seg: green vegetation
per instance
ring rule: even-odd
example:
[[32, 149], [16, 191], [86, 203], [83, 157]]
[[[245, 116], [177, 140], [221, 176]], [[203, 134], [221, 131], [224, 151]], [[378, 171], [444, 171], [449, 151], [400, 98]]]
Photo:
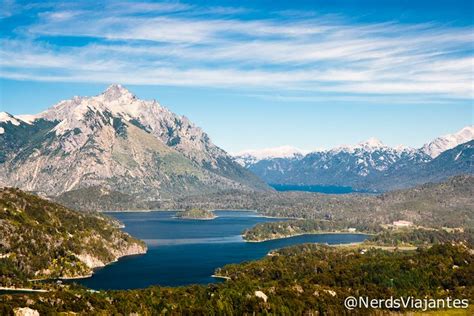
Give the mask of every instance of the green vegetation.
[[256, 242], [305, 234], [334, 233], [360, 233], [371, 234], [370, 238], [364, 242], [366, 245], [389, 246], [397, 247], [400, 246], [429, 246], [433, 244], [444, 243], [461, 243], [473, 247], [474, 245], [474, 229], [446, 229], [417, 227], [413, 228], [387, 228], [381, 225], [375, 225], [351, 224], [327, 220], [292, 220], [286, 221], [260, 223], [249, 229], [243, 231], [243, 238], [247, 241]]
[[119, 230], [117, 222], [97, 213], [76, 212], [54, 203], [16, 189], [1, 189], [0, 194], [0, 285], [4, 286], [28, 283], [27, 279], [32, 279], [66, 277], [76, 277], [90, 274], [93, 267], [103, 265], [129, 253], [137, 253], [146, 251], [144, 243]]
[[179, 199], [171, 203], [169, 209], [192, 207], [208, 209], [244, 209], [257, 210], [266, 215], [272, 216], [322, 220], [327, 219], [351, 225], [370, 225], [389, 224], [397, 220], [403, 220], [410, 221], [419, 226], [440, 228], [445, 227], [456, 228], [460, 227], [467, 228], [474, 228], [474, 176], [456, 176], [443, 183], [428, 184], [410, 189], [390, 192], [380, 195], [362, 195], [358, 194], [332, 195], [303, 192], [247, 193], [235, 194], [231, 193], [184, 199]]
[[[100, 314], [106, 315], [115, 314], [128, 315], [135, 312], [144, 315], [166, 314], [173, 315], [246, 315], [261, 314], [284, 315], [311, 315], [322, 314], [339, 315], [348, 313], [343, 304], [344, 298], [348, 296], [367, 296], [371, 298], [388, 298], [392, 296], [412, 296], [422, 298], [443, 298], [447, 297], [472, 300], [474, 296], [474, 256], [466, 246], [446, 244], [405, 252], [370, 249], [363, 254], [357, 249], [308, 244], [276, 250], [261, 260], [225, 266], [217, 270], [216, 274], [229, 277], [230, 281], [206, 286], [191, 286], [172, 288], [155, 287], [139, 290], [91, 292], [83, 288], [64, 286], [59, 290], [46, 293], [5, 295], [0, 295], [0, 315], [11, 315], [14, 308], [27, 306], [44, 314], [52, 314], [60, 312], [75, 312], [83, 315]], [[352, 311], [354, 315], [383, 314], [383, 310], [362, 309]], [[267, 298], [258, 297], [255, 291], [261, 291]]]
[[393, 246], [427, 246], [440, 243], [458, 243], [466, 245], [472, 248], [474, 247], [474, 229], [460, 229], [456, 230], [436, 229], [430, 229], [420, 228], [412, 229], [387, 230], [370, 237], [365, 243], [370, 245]]
[[176, 217], [183, 219], [192, 219], [209, 220], [214, 219], [216, 218], [215, 214], [211, 211], [205, 210], [195, 209], [191, 209], [189, 210], [183, 211], [176, 213]]
[[[253, 199], [249, 199], [249, 204], [237, 204], [226, 199], [224, 204], [230, 204], [238, 208], [260, 209], [266, 215], [294, 217], [298, 215], [301, 219], [285, 221], [261, 223], [243, 232], [243, 238], [248, 241], [262, 241], [304, 234], [331, 233], [350, 233], [354, 232], [372, 234], [376, 234], [365, 243], [387, 246], [412, 246], [427, 245], [439, 242], [462, 242], [473, 246], [474, 208], [474, 176], [461, 176], [455, 177], [444, 183], [424, 185], [413, 189], [390, 192], [379, 196], [355, 195], [325, 195], [297, 192], [289, 192], [285, 194], [290, 199], [282, 200], [283, 195], [279, 192], [272, 200], [267, 195], [260, 199], [253, 195]], [[395, 230], [387, 229], [388, 225], [397, 220], [404, 220], [414, 222], [414, 228]], [[230, 198], [224, 195], [220, 199]], [[270, 209], [265, 203], [275, 208]], [[206, 203], [195, 203], [202, 206]], [[219, 205], [211, 205], [217, 209]], [[305, 197], [298, 200], [297, 197]]]
[[[183, 215], [194, 216], [209, 216], [201, 209], [260, 209], [267, 215], [301, 217], [285, 222], [260, 224], [244, 233], [247, 239], [259, 240], [312, 232], [368, 232], [374, 235], [361, 245], [336, 247], [308, 244], [276, 250], [261, 260], [228, 265], [216, 270], [214, 274], [227, 278], [226, 282], [201, 286], [189, 286], [173, 288], [153, 287], [139, 290], [94, 292], [74, 285], [46, 285], [52, 290], [47, 293], [0, 295], [0, 314], [11, 315], [14, 308], [27, 306], [44, 314], [63, 312], [74, 312], [85, 315], [96, 314], [108, 314], [235, 315], [265, 314], [282, 315], [346, 314], [343, 301], [346, 296], [367, 296], [371, 298], [405, 297], [474, 299], [473, 209], [474, 177], [455, 177], [444, 183], [427, 185], [408, 190], [387, 193], [381, 196], [355, 195], [333, 196], [299, 192], [275, 193], [224, 193], [210, 197], [196, 196], [186, 199], [160, 202], [160, 207], [188, 209]], [[106, 261], [118, 238], [130, 243], [139, 243], [127, 235], [118, 236], [117, 224], [95, 213], [82, 214], [10, 188], [0, 193], [1, 248], [0, 271], [3, 285], [20, 284], [35, 275], [76, 275], [91, 271], [77, 256], [82, 250]], [[414, 227], [396, 229], [387, 225], [397, 220], [413, 221]], [[387, 311], [360, 309], [352, 312], [360, 315], [381, 314]], [[398, 251], [404, 246], [417, 246], [414, 251]], [[390, 246], [391, 252], [377, 246]], [[473, 313], [472, 307], [466, 313]]]
[[66, 193], [57, 199], [61, 203], [79, 209], [120, 210], [147, 209], [162, 210], [177, 209], [238, 209], [257, 210], [263, 214], [270, 216], [316, 220], [330, 220], [336, 223], [341, 229], [345, 227], [374, 227], [378, 225], [390, 224], [394, 221], [401, 220], [411, 221], [417, 226], [436, 228], [474, 228], [474, 176], [456, 176], [442, 183], [428, 184], [410, 189], [390, 192], [380, 195], [349, 194], [343, 195], [333, 195], [304, 192], [269, 192], [225, 191], [217, 193], [197, 195], [158, 201], [137, 201], [133, 195], [114, 192], [103, 193], [98, 199], [97, 194], [90, 191], [101, 192], [96, 189], [92, 190], [88, 189]]
[[247, 241], [262, 241], [281, 238], [289, 237], [297, 235], [306, 234], [333, 233], [367, 233], [367, 234], [380, 232], [383, 229], [378, 225], [367, 225], [360, 223], [349, 224], [345, 222], [329, 220], [308, 220], [302, 219], [300, 220], [296, 220], [260, 223], [251, 228], [244, 231], [243, 234], [243, 238]]

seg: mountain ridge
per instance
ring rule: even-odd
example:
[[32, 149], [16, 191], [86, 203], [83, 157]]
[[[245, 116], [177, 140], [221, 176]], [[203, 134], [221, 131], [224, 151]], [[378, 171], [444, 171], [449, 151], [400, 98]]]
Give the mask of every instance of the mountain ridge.
[[[458, 174], [474, 173], [473, 167], [472, 140], [474, 136], [474, 127], [468, 126], [456, 133], [439, 137], [417, 149], [403, 146], [391, 147], [385, 145], [377, 139], [373, 138], [355, 145], [341, 146], [331, 149], [311, 152], [303, 156], [258, 159], [254, 157], [234, 157], [237, 161], [256, 174], [268, 183], [282, 185], [307, 185], [348, 186], [357, 189], [383, 191], [408, 187], [430, 181], [439, 181]], [[448, 149], [434, 155], [430, 149], [435, 148], [439, 150], [443, 146]], [[458, 157], [444, 153], [457, 150]]]
[[[350, 151], [361, 148], [368, 150], [375, 150], [379, 148], [389, 148], [399, 152], [406, 151], [414, 151], [419, 150], [434, 158], [444, 151], [450, 149], [474, 139], [474, 126], [466, 126], [456, 132], [437, 137], [418, 148], [403, 145], [393, 146], [386, 145], [379, 139], [373, 136], [365, 140], [352, 145], [343, 145], [337, 146], [327, 149], [309, 150], [305, 150], [288, 145], [259, 149], [250, 149], [237, 152], [231, 154], [237, 159], [241, 159], [242, 157], [251, 158], [256, 162], [260, 160], [275, 158], [290, 158], [300, 153], [302, 157], [312, 153], [325, 152], [336, 152], [345, 150]], [[436, 154], [432, 151], [432, 147], [438, 147]]]

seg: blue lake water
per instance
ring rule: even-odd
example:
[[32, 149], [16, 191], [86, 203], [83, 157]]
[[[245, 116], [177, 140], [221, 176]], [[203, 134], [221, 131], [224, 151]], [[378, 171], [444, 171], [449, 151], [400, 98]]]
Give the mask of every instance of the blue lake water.
[[358, 234], [333, 234], [307, 235], [258, 243], [250, 243], [244, 242], [240, 235], [243, 230], [261, 222], [281, 220], [263, 217], [254, 212], [242, 211], [216, 211], [217, 218], [213, 220], [188, 220], [174, 218], [174, 212], [115, 212], [109, 214], [122, 221], [125, 225], [124, 230], [137, 238], [144, 240], [148, 246], [148, 254], [122, 258], [117, 262], [95, 271], [94, 275], [90, 278], [74, 281], [94, 289], [123, 289], [142, 288], [152, 285], [173, 286], [219, 282], [219, 280], [211, 277], [215, 269], [226, 264], [258, 259], [264, 256], [271, 250], [292, 245], [310, 242], [337, 244], [363, 241], [367, 236]]

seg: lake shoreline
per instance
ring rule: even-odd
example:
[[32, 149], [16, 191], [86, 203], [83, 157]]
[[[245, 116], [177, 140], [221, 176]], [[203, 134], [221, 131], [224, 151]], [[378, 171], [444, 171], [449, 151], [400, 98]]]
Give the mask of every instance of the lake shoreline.
[[204, 220], [202, 221], [210, 220], [214, 220], [218, 218], [220, 216], [216, 216], [208, 218], [203, 218], [187, 217], [181, 217], [175, 216], [171, 218], [175, 218], [181, 220]]
[[143, 255], [147, 253], [148, 249], [146, 246], [144, 252], [127, 254], [127, 255], [120, 256], [113, 260], [104, 264], [103, 266], [99, 266], [91, 269], [91, 273], [86, 274], [84, 275], [72, 276], [68, 276], [50, 277], [33, 279], [29, 279], [27, 280], [31, 282], [52, 281], [60, 281], [81, 280], [91, 278], [95, 275], [94, 274], [95, 270], [101, 269], [106, 267], [112, 264], [119, 262], [119, 260], [126, 257], [139, 256]]
[[330, 231], [326, 232], [316, 232], [302, 233], [287, 235], [256, 240], [250, 240], [245, 238], [244, 235], [241, 235], [243, 240], [246, 242], [251, 243], [259, 243], [268, 241], [285, 239], [299, 236], [312, 235], [327, 235], [325, 234], [332, 235], [364, 235], [371, 236], [375, 234], [373, 234], [361, 232], [341, 232]]
[[143, 212], [137, 215], [131, 212], [121, 213], [117, 212], [111, 214], [124, 224], [128, 233], [137, 238], [145, 240], [149, 247], [149, 255], [139, 256], [135, 259], [127, 260], [101, 268], [95, 269], [92, 277], [80, 280], [64, 281], [68, 283], [75, 282], [95, 290], [110, 289], [128, 289], [141, 288], [158, 284], [162, 286], [180, 286], [186, 284], [206, 284], [224, 281], [224, 277], [214, 270], [227, 264], [244, 261], [257, 260], [264, 257], [272, 250], [294, 245], [308, 243], [333, 244], [357, 242], [368, 238], [362, 234], [357, 234], [341, 232], [337, 234], [315, 234], [311, 236], [266, 243], [247, 243], [242, 237], [243, 232], [259, 223], [278, 221], [270, 216], [260, 214], [254, 210], [228, 211], [220, 210], [217, 220], [182, 220], [174, 217], [174, 211], [162, 212]]
[[226, 276], [216, 275], [217, 274], [212, 274], [211, 277], [216, 278], [227, 280], [231, 280], [231, 278]]
[[[267, 218], [282, 219], [295, 220], [300, 220], [305, 219], [300, 217], [287, 217], [267, 215], [263, 214], [259, 210], [236, 209], [228, 209], [223, 208], [219, 209], [213, 209], [209, 211], [213, 212], [217, 212], [221, 211], [226, 212], [240, 212], [257, 213], [258, 217]], [[142, 209], [138, 210], [102, 210], [98, 212], [103, 213], [108, 213], [112, 214], [117, 213], [141, 213], [162, 212], [180, 212], [184, 210], [180, 209], [175, 210], [163, 209], [159, 209], [147, 210]], [[194, 219], [193, 217], [189, 219]], [[215, 216], [218, 217], [220, 216]]]

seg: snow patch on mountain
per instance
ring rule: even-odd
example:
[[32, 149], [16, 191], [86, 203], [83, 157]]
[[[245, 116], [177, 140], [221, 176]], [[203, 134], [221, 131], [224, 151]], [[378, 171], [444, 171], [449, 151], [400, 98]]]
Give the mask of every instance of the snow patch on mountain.
[[[21, 149], [8, 151], [1, 165], [2, 177], [8, 181], [8, 185], [55, 195], [76, 189], [81, 189], [91, 186], [104, 186], [108, 189], [150, 199], [225, 190], [270, 189], [260, 179], [234, 162], [226, 152], [212, 143], [208, 135], [184, 116], [176, 115], [154, 100], [141, 100], [121, 85], [111, 85], [100, 95], [89, 97], [74, 97], [69, 100], [63, 100], [52, 107], [34, 116], [26, 116], [24, 121], [7, 113], [2, 113], [0, 123], [3, 133], [12, 131], [12, 143]], [[22, 138], [25, 131], [33, 137]], [[32, 122], [25, 127], [26, 121]]]
[[115, 122], [135, 125], [160, 139], [167, 145], [172, 147], [181, 152], [200, 165], [205, 164], [207, 168], [213, 169], [218, 168], [218, 159], [231, 159], [225, 151], [212, 144], [207, 134], [201, 129], [193, 124], [188, 118], [174, 114], [155, 100], [141, 100], [121, 85], [115, 84], [110, 86], [102, 93], [93, 97], [75, 97], [69, 100], [62, 101], [51, 108], [37, 115], [36, 118], [41, 118], [50, 121], [58, 121], [59, 123], [54, 130], [57, 136], [67, 135], [74, 131], [80, 131], [76, 136], [74, 148], [78, 148], [88, 140], [88, 135], [95, 133], [97, 129], [107, 125], [111, 125]]
[[474, 139], [474, 126], [467, 126], [455, 133], [442, 136], [435, 139], [431, 142], [424, 145], [421, 149], [422, 151], [433, 158], [435, 158], [445, 151], [453, 148], [459, 145], [470, 141]]
[[37, 117], [35, 116], [37, 115], [23, 114], [21, 115], [16, 115], [15, 117], [21, 120], [26, 123], [31, 124], [32, 124]]
[[21, 124], [20, 120], [19, 120], [14, 116], [6, 112], [0, 112], [0, 123], [4, 122], [5, 123], [10, 123], [16, 126], [20, 125]]
[[250, 156], [254, 157], [259, 160], [273, 158], [290, 158], [296, 156], [303, 155], [309, 152], [292, 146], [280, 146], [278, 147], [266, 148], [262, 149], [252, 150], [246, 150], [239, 152], [235, 153], [234, 156]]
[[235, 157], [235, 161], [241, 165], [244, 166], [255, 163], [262, 160], [266, 160], [282, 158], [287, 159], [298, 159], [304, 157], [309, 151], [304, 150], [291, 146], [278, 146], [280, 147], [275, 147], [253, 150], [246, 150], [235, 153], [232, 155]]
[[346, 152], [353, 153], [358, 150], [373, 151], [382, 148], [386, 147], [380, 140], [374, 137], [372, 137], [367, 140], [361, 142], [354, 145], [344, 145], [328, 150], [328, 152], [336, 153], [341, 152]]

